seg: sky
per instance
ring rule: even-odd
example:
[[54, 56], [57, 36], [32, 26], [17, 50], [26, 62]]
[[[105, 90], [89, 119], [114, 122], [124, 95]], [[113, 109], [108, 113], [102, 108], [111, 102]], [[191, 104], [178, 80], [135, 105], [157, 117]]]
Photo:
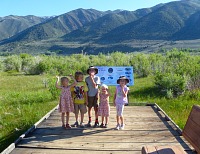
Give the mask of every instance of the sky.
[[177, 1], [175, 0], [0, 0], [0, 17], [11, 15], [26, 16], [26, 15], [45, 16], [49, 16], [60, 15], [79, 8], [88, 9], [95, 9], [101, 11], [114, 10], [119, 9], [133, 11], [143, 8], [148, 8], [156, 5], [162, 3], [167, 3], [173, 1]]

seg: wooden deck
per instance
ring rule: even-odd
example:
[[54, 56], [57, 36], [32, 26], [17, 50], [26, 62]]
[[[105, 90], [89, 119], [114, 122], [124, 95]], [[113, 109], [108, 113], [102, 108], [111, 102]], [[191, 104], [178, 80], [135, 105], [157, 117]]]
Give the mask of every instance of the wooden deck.
[[[115, 108], [111, 106], [111, 114], [109, 123], [108, 128], [79, 128], [65, 129], [61, 128], [60, 114], [56, 110], [45, 120], [40, 123], [34, 131], [30, 133], [19, 142], [11, 153], [14, 154], [28, 154], [32, 153], [55, 154], [60, 154], [64, 153], [73, 154], [77, 154], [81, 153], [88, 154], [122, 154], [120, 153], [127, 154], [129, 153], [134, 154], [140, 154], [142, 146], [147, 145], [156, 145], [160, 146], [171, 145], [177, 145], [183, 147], [188, 153], [192, 153], [187, 141], [178, 133], [177, 128], [171, 121], [167, 121], [165, 117], [162, 112], [157, 110], [154, 106], [126, 106], [124, 111], [125, 123], [125, 130], [115, 130], [116, 123], [115, 114]], [[73, 124], [75, 121], [74, 114], [70, 114], [70, 124]], [[85, 123], [88, 120], [87, 115], [85, 116]]]

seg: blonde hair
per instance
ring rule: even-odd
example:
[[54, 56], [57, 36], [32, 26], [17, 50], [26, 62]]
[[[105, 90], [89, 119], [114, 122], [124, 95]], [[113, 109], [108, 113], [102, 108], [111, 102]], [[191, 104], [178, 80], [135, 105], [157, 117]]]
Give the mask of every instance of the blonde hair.
[[102, 84], [101, 87], [102, 88], [103, 87], [107, 89], [108, 89], [108, 86], [106, 84]]

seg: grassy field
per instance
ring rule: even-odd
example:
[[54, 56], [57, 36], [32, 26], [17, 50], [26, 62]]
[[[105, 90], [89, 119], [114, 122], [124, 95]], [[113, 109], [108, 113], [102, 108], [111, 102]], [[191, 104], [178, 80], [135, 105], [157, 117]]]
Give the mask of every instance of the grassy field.
[[[0, 76], [0, 134], [0, 152], [4, 149], [11, 143], [19, 136], [29, 128], [49, 111], [57, 105], [57, 100], [53, 99], [51, 94], [44, 84], [43, 81], [47, 79], [47, 76], [30, 76], [1, 73]], [[186, 120], [193, 104], [200, 104], [200, 95], [198, 91], [191, 93], [187, 93], [183, 96], [173, 99], [167, 99], [162, 96], [161, 92], [157, 90], [154, 86], [154, 81], [152, 77], [142, 78], [135, 79], [135, 85], [130, 87], [129, 99], [130, 105], [134, 105], [142, 103], [156, 103], [178, 124], [180, 128], [184, 127]], [[115, 87], [111, 86], [109, 87], [112, 95], [114, 93]], [[113, 96], [110, 97], [110, 103], [113, 99]]]
[[45, 76], [35, 76], [13, 75], [9, 75], [1, 72], [0, 77], [0, 95], [1, 93], [0, 100], [0, 152], [4, 149], [11, 143], [19, 136], [29, 128], [49, 111], [56, 106], [57, 102], [52, 100], [51, 93], [45, 87], [43, 83]]

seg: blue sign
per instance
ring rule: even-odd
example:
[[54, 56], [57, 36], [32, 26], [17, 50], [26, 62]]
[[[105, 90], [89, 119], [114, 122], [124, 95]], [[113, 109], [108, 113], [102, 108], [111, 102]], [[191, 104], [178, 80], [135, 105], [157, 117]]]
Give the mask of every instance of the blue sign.
[[114, 66], [96, 66], [97, 69], [98, 67], [98, 72], [97, 76], [101, 77], [100, 78], [101, 84], [112, 85], [117, 85], [117, 80], [118, 80], [120, 76], [124, 76], [128, 78], [129, 80], [129, 84], [126, 85], [132, 86], [130, 85], [134, 85], [134, 78], [133, 67], [127, 66], [120, 67]]

